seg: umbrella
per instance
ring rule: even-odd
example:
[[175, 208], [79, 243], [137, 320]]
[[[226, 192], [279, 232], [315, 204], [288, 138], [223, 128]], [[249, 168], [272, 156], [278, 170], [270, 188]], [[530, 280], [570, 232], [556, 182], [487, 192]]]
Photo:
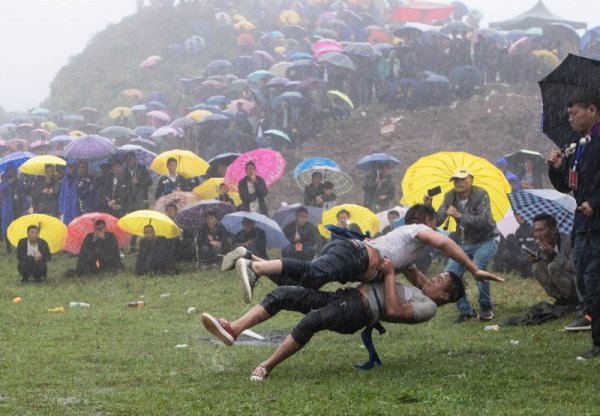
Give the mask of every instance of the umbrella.
[[284, 33], [286, 37], [292, 39], [301, 40], [307, 36], [308, 34], [307, 30], [303, 27], [298, 25], [290, 25], [282, 28], [282, 32]]
[[206, 217], [208, 213], [214, 213], [219, 221], [226, 215], [235, 212], [235, 207], [231, 204], [213, 199], [200, 201], [188, 206], [184, 209], [178, 212], [175, 221], [179, 227], [185, 230], [199, 230], [206, 222]]
[[123, 94], [127, 96], [132, 98], [136, 98], [140, 100], [143, 99], [143, 93], [138, 89], [127, 89], [123, 91]]
[[24, 149], [28, 147], [28, 143], [27, 140], [18, 138], [14, 138], [6, 141], [5, 144], [8, 147], [12, 150], [20, 150]]
[[339, 165], [331, 159], [323, 157], [314, 157], [305, 159], [298, 164], [295, 168], [293, 172], [294, 178], [298, 177], [301, 173], [307, 170], [314, 168], [327, 167], [340, 169]]
[[305, 206], [299, 202], [294, 204], [286, 204], [281, 206], [273, 215], [273, 220], [279, 224], [282, 229], [287, 225], [295, 221], [295, 214], [296, 210], [300, 207], [305, 207], [308, 212], [308, 221], [315, 226], [321, 222], [322, 214], [325, 209], [317, 207], [311, 206]]
[[271, 103], [272, 107], [274, 108], [279, 106], [286, 102], [291, 106], [298, 106], [302, 105], [306, 103], [306, 99], [302, 95], [301, 93], [297, 92], [284, 92], [273, 99]]
[[130, 106], [130, 110], [136, 112], [145, 112], [149, 111], [149, 109], [147, 105], [143, 104], [138, 104], [137, 105], [133, 105], [131, 108]]
[[572, 196], [561, 193], [555, 190], [545, 189], [529, 189], [514, 192], [508, 195], [513, 211], [522, 217], [529, 225], [533, 225], [533, 219], [537, 214], [546, 213], [552, 215], [556, 219], [559, 232], [565, 234], [570, 234], [572, 230], [575, 213], [577, 205], [575, 200]]
[[159, 128], [149, 137], [153, 138], [164, 137], [171, 135], [176, 136], [183, 136], [182, 132], [178, 129], [174, 128], [170, 126], [164, 126]]
[[176, 119], [170, 123], [170, 127], [178, 129], [183, 129], [186, 127], [192, 126], [194, 124], [194, 120], [189, 117], [185, 116], [187, 117], [183, 117]]
[[174, 221], [164, 214], [156, 211], [148, 210], [139, 210], [128, 214], [118, 220], [118, 226], [125, 231], [140, 237], [144, 237], [144, 227], [148, 225], [152, 225], [157, 236], [162, 236], [168, 239], [177, 237], [181, 235], [181, 231]]
[[256, 175], [262, 177], [265, 181], [267, 186], [270, 186], [279, 180], [283, 175], [286, 163], [285, 159], [279, 152], [269, 149], [260, 148], [252, 151], [241, 154], [227, 169], [225, 176], [225, 183], [229, 186], [230, 190], [237, 191], [239, 181], [246, 176], [245, 169], [247, 162], [253, 162], [256, 166]]
[[51, 111], [45, 108], [40, 108], [42, 107], [34, 109], [29, 113], [32, 115], [40, 116], [44, 116], [50, 114], [51, 112]]
[[290, 81], [291, 80], [285, 77], [276, 77], [271, 79], [267, 82], [267, 87], [282, 87], [289, 83]]
[[207, 171], [206, 175], [211, 177], [222, 176], [224, 175], [219, 175], [217, 171], [220, 166], [226, 167], [230, 165], [241, 154], [237, 153], [226, 152], [228, 153], [223, 153], [211, 158], [208, 162], [210, 166]]
[[451, 21], [453, 22], [448, 23], [441, 28], [440, 32], [447, 34], [453, 34], [454, 32], [461, 33], [469, 33], [473, 31], [472, 27], [466, 23], [462, 21]]
[[[403, 201], [410, 206], [421, 203], [428, 190], [440, 186], [443, 192], [433, 198], [433, 206], [437, 209], [442, 203], [444, 193], [453, 189], [453, 183], [450, 179], [454, 171], [461, 169], [465, 169], [472, 173], [474, 178], [473, 185], [483, 187], [489, 195], [494, 220], [498, 221], [504, 217], [509, 207], [509, 203], [506, 194], [510, 192], [511, 188], [503, 173], [487, 160], [464, 152], [440, 152], [420, 158], [420, 159], [408, 168], [402, 181]], [[452, 232], [457, 225], [450, 219], [449, 228]]]
[[287, 56], [288, 61], [293, 62], [301, 60], [313, 60], [313, 56], [311, 54], [304, 52], [294, 52], [296, 53], [292, 53]]
[[112, 126], [102, 129], [98, 134], [104, 137], [112, 139], [119, 137], [133, 137], [137, 136], [134, 130], [126, 127], [118, 126]]
[[226, 123], [230, 121], [230, 118], [222, 114], [210, 114], [202, 119], [199, 123], [200, 124], [204, 124], [212, 122], [224, 122]]
[[237, 111], [238, 109], [238, 105], [241, 105], [242, 110], [248, 112], [246, 113], [250, 113], [256, 106], [257, 105], [253, 102], [245, 99], [240, 99], [233, 101], [229, 104], [228, 109], [233, 111]]
[[47, 242], [51, 253], [55, 253], [61, 250], [65, 244], [67, 236], [67, 227], [57, 218], [43, 214], [30, 214], [18, 218], [11, 222], [7, 230], [7, 236], [11, 244], [16, 247], [21, 239], [27, 237], [27, 228], [32, 225], [38, 226], [40, 230], [39, 237]]
[[373, 154], [367, 155], [358, 160], [355, 167], [363, 169], [369, 169], [375, 167], [380, 164], [385, 164], [396, 165], [400, 164], [400, 161], [394, 157], [389, 155], [385, 153], [375, 153]]
[[75, 140], [73, 137], [66, 135], [59, 135], [54, 137], [48, 142], [52, 145], [66, 145]]
[[347, 42], [344, 47], [344, 51], [345, 53], [359, 56], [367, 58], [372, 59], [380, 55], [379, 51], [373, 47], [374, 46], [367, 42]]
[[36, 149], [40, 147], [46, 147], [49, 145], [49, 141], [45, 140], [47, 139], [41, 139], [43, 140], [38, 140], [31, 143], [29, 147], [32, 149]]
[[397, 211], [400, 215], [399, 219], [403, 219], [405, 215], [408, 210], [408, 208], [399, 206], [395, 206], [395, 207], [390, 209], [379, 212], [376, 214], [380, 221], [379, 229], [380, 233], [386, 226], [390, 225], [388, 218], [388, 212], [391, 211]]
[[274, 129], [271, 129], [264, 132], [263, 135], [271, 135], [277, 137], [278, 137], [289, 142], [291, 142], [291, 140], [289, 136], [284, 132], [283, 131]]
[[[217, 199], [219, 194], [219, 188], [222, 183], [224, 183], [224, 178], [209, 178], [193, 189], [193, 191], [197, 194], [204, 200]], [[241, 205], [242, 202], [237, 192], [228, 192], [229, 197], [234, 201], [234, 205], [237, 206]]]
[[177, 173], [186, 178], [190, 178], [200, 176], [205, 174], [209, 166], [208, 163], [191, 151], [176, 149], [161, 153], [155, 158], [150, 167], [153, 170], [161, 175], [168, 175], [167, 161], [171, 158], [177, 160]]
[[364, 235], [369, 232], [372, 237], [379, 231], [379, 219], [376, 214], [367, 208], [353, 204], [342, 204], [334, 207], [322, 213], [322, 220], [318, 227], [320, 234], [324, 237], [328, 239], [331, 235], [330, 231], [325, 228], [325, 225], [337, 225], [337, 213], [342, 210], [347, 210], [350, 214], [350, 222], [358, 225]]
[[280, 62], [272, 66], [269, 70], [270, 73], [276, 77], [285, 77], [287, 70], [292, 64], [293, 63], [289, 62], [283, 61], [285, 62]]
[[539, 83], [542, 95], [543, 107], [542, 130], [558, 147], [562, 148], [579, 139], [579, 134], [571, 128], [566, 111], [568, 102], [573, 94], [582, 89], [588, 89], [598, 92], [600, 88], [598, 81], [600, 74], [600, 61], [599, 61], [570, 54], [558, 67], [542, 80]]
[[204, 104], [212, 106], [216, 106], [227, 105], [232, 101], [227, 97], [222, 95], [216, 95], [218, 96], [213, 96], [204, 101]]
[[117, 148], [116, 155], [121, 159], [125, 159], [127, 154], [133, 152], [135, 155], [137, 162], [147, 167], [149, 167], [157, 155], [153, 152], [139, 145], [131, 144], [126, 144]]
[[240, 21], [234, 25], [234, 29], [238, 30], [239, 31], [251, 31], [256, 29], [256, 27], [252, 22], [248, 21]]
[[146, 139], [142, 138], [135, 138], [131, 140], [131, 144], [138, 145], [146, 149], [152, 152], [152, 151], [156, 149], [156, 143], [151, 140]]
[[500, 220], [496, 223], [497, 228], [501, 235], [505, 238], [509, 235], [516, 232], [520, 225], [517, 221], [515, 217], [514, 211], [510, 208], [504, 218]]
[[246, 78], [249, 82], [258, 83], [264, 79], [267, 78], [272, 78], [273, 74], [266, 70], [257, 70], [248, 75]]
[[344, 103], [350, 107], [351, 109], [355, 109], [353, 103], [349, 97], [345, 94], [340, 91], [336, 90], [331, 90], [326, 93], [327, 97], [333, 100], [334, 99], [339, 99]]
[[477, 35], [490, 39], [494, 40], [498, 46], [503, 48], [508, 46], [509, 42], [503, 34], [493, 29], [486, 28], [482, 28], [477, 30]]
[[262, 229], [266, 235], [266, 244], [268, 248], [278, 248], [282, 249], [286, 247], [290, 244], [287, 238], [284, 234], [280, 226], [273, 220], [261, 214], [250, 212], [241, 211], [225, 215], [221, 221], [221, 222], [231, 234], [235, 234], [242, 230], [243, 227], [242, 222], [245, 217], [256, 222], [256, 227]]
[[504, 157], [511, 166], [521, 169], [523, 168], [526, 160], [530, 160], [535, 168], [540, 169], [546, 169], [545, 158], [539, 152], [523, 149], [506, 155]]
[[180, 210], [199, 201], [201, 196], [191, 192], [181, 192], [177, 191], [161, 197], [155, 202], [153, 209], [160, 212], [165, 213], [165, 207], [169, 204], [173, 204], [177, 206], [178, 210]]
[[66, 166], [66, 161], [62, 158], [50, 155], [43, 155], [39, 156], [35, 156], [29, 159], [19, 167], [19, 171], [25, 174], [37, 176], [41, 176], [45, 175], [45, 169], [47, 165], [62, 166]]
[[204, 118], [212, 114], [212, 112], [205, 110], [196, 110], [191, 112], [185, 117], [191, 118], [193, 121], [198, 122], [202, 121]]
[[39, 128], [40, 129], [36, 129], [32, 130], [30, 134], [35, 137], [38, 137], [42, 139], [48, 139], [51, 137], [51, 133], [45, 129]]
[[94, 225], [96, 221], [101, 220], [105, 221], [107, 231], [113, 233], [116, 237], [119, 249], [126, 247], [131, 242], [131, 235], [117, 226], [118, 219], [106, 213], [94, 212], [92, 213], [87, 213], [73, 219], [67, 228], [67, 236], [66, 243], [63, 250], [74, 255], [78, 255], [82, 246], [84, 238], [90, 233], [94, 233]]
[[331, 52], [324, 54], [318, 58], [318, 62], [327, 63], [336, 67], [346, 69], [352, 71], [356, 71], [356, 67], [353, 61], [347, 56], [339, 52]]
[[108, 117], [114, 119], [120, 118], [127, 117], [131, 114], [131, 109], [127, 107], [117, 107], [113, 109], [108, 113]]
[[138, 137], [139, 136], [143, 138], [149, 138], [153, 132], [157, 129], [151, 126], [139, 126], [134, 129], [134, 131]]
[[280, 22], [289, 24], [294, 25], [298, 24], [301, 20], [301, 19], [300, 15], [296, 12], [292, 10], [285, 10], [280, 13], [279, 18]]
[[0, 160], [0, 172], [4, 172], [6, 170], [10, 167], [17, 169], [29, 159], [35, 156], [32, 152], [15, 152], [6, 156]]
[[148, 117], [159, 120], [163, 122], [167, 123], [171, 122], [172, 119], [170, 115], [162, 111], [158, 110], [154, 110], [147, 113], [146, 114]]
[[87, 134], [86, 133], [79, 130], [71, 130], [69, 133], [70, 136], [76, 138], [81, 138], [87, 136]]
[[323, 166], [314, 166], [301, 172], [295, 178], [296, 182], [303, 191], [307, 185], [311, 183], [312, 174], [317, 171], [321, 173], [323, 177], [323, 182], [328, 181], [333, 183], [333, 192], [337, 195], [342, 195], [351, 191], [354, 184], [351, 176], [340, 169], [339, 168]]
[[96, 135], [88, 135], [72, 142], [65, 147], [65, 158], [71, 160], [95, 160], [104, 159], [115, 153], [116, 147], [109, 139]]

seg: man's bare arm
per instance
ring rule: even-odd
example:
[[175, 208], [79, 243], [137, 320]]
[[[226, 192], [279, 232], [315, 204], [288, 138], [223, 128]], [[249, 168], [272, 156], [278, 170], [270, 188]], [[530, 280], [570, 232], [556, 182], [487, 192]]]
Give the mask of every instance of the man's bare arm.
[[387, 317], [389, 321], [398, 323], [410, 321], [414, 318], [414, 309], [410, 303], [402, 302], [398, 294], [396, 286], [396, 278], [392, 263], [388, 258], [384, 258], [382, 261], [379, 269], [384, 273], [384, 304]]
[[428, 282], [429, 284], [429, 279], [420, 271], [418, 269], [414, 263], [412, 265], [402, 270], [403, 274], [410, 283], [417, 288], [422, 289]]

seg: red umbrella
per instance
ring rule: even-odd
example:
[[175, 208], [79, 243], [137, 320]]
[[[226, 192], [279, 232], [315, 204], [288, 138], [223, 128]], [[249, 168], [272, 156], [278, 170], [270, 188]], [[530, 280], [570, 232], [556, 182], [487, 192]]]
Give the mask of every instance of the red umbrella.
[[243, 33], [237, 37], [237, 42], [238, 46], [254, 46], [255, 44], [255, 39], [253, 35], [249, 33]]
[[256, 106], [257, 105], [253, 102], [245, 99], [238, 99], [240, 100], [235, 100], [230, 103], [228, 107], [229, 110], [236, 111], [238, 110], [238, 104], [241, 104], [243, 110], [247, 112], [248, 113], [252, 112]]
[[113, 233], [117, 240], [119, 249], [121, 249], [128, 245], [132, 236], [128, 233], [122, 230], [117, 224], [118, 219], [106, 213], [93, 212], [85, 214], [73, 219], [67, 228], [67, 242], [63, 250], [74, 255], [78, 255], [86, 235], [94, 232], [94, 223], [98, 220], [104, 220], [106, 223], [106, 230]]
[[395, 10], [392, 19], [393, 21], [412, 22], [417, 22], [429, 24], [436, 21], [443, 21], [447, 19], [455, 8], [451, 5], [429, 2], [419, 2], [398, 6]]

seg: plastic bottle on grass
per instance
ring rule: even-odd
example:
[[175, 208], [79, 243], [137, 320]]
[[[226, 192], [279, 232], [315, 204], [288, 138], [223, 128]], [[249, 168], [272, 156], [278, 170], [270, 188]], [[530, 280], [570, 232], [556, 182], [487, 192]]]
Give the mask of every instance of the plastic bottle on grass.
[[70, 308], [89, 308], [90, 304], [88, 303], [75, 301], [71, 301], [69, 305]]
[[65, 312], [65, 310], [64, 306], [61, 306], [57, 307], [48, 309], [48, 312], [51, 313], [61, 313]]
[[133, 307], [142, 308], [145, 306], [145, 302], [143, 301], [136, 301], [134, 302], [128, 302], [127, 306], [129, 307]]

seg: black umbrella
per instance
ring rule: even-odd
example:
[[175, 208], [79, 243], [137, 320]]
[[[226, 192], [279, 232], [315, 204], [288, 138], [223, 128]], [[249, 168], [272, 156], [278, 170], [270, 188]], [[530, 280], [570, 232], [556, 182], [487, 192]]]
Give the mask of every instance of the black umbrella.
[[589, 90], [600, 94], [600, 61], [569, 54], [567, 58], [553, 71], [539, 82], [542, 95], [543, 107], [542, 130], [558, 147], [563, 148], [579, 138], [579, 134], [571, 129], [566, 111], [568, 102], [575, 92], [582, 90]]

